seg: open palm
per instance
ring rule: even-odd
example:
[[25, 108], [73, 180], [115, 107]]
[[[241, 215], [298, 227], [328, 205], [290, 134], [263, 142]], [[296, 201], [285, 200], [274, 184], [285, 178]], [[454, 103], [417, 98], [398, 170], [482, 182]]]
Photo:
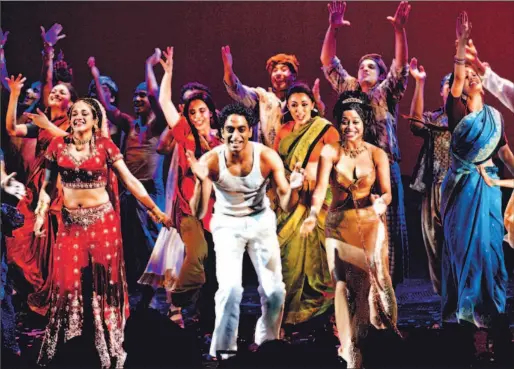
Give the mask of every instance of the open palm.
[[328, 4], [329, 18], [329, 23], [332, 27], [337, 28], [344, 26], [350, 26], [350, 22], [344, 19], [344, 15], [346, 8], [346, 2], [339, 1], [335, 1]]

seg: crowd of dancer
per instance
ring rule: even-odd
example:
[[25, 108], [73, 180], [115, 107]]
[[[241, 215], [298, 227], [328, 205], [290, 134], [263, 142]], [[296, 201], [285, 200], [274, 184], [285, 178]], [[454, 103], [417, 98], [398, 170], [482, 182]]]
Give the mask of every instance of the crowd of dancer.
[[[65, 36], [59, 23], [42, 32], [43, 64], [41, 79], [25, 90], [26, 77], [8, 75], [3, 49], [9, 32], [1, 33], [2, 91], [9, 99], [3, 122], [11, 141], [4, 150], [7, 169], [16, 173], [6, 174], [3, 154], [1, 189], [18, 200], [16, 207], [2, 203], [2, 349], [21, 354], [14, 337], [14, 313], [11, 301], [12, 285], [6, 266], [19, 270], [32, 289], [20, 290], [32, 310], [49, 318], [37, 363], [47, 365], [62, 344], [82, 334], [85, 326], [91, 324], [101, 367], [123, 367], [127, 354], [123, 347], [125, 323], [130, 313], [129, 294], [139, 293], [142, 297], [136, 309], [147, 309], [157, 288], [167, 289], [170, 319], [183, 327], [182, 308], [200, 303], [216, 306], [210, 356], [226, 358], [236, 353], [240, 305], [242, 297], [243, 255], [247, 250], [257, 275], [262, 312], [255, 329], [255, 344], [280, 338], [281, 326], [301, 324], [326, 313], [333, 305], [340, 344], [338, 354], [350, 368], [362, 368], [360, 341], [369, 326], [398, 332], [395, 287], [403, 281], [408, 243], [397, 129], [399, 118], [398, 105], [406, 90], [409, 74], [416, 80], [409, 120], [412, 132], [424, 140], [410, 187], [422, 194], [422, 229], [434, 291], [442, 296], [442, 323], [491, 328], [497, 358], [509, 356], [508, 346], [497, 343], [508, 334], [509, 324], [505, 310], [508, 279], [502, 243], [507, 229], [507, 240], [512, 245], [514, 200], [510, 201], [503, 222], [501, 186], [514, 187], [511, 180], [501, 180], [492, 159], [498, 156], [514, 175], [514, 156], [509, 148], [501, 114], [483, 101], [485, 88], [514, 112], [514, 84], [496, 75], [487, 63], [482, 62], [470, 36], [472, 27], [464, 11], [457, 19], [454, 70], [441, 80], [442, 107], [434, 111], [424, 111], [425, 70], [414, 57], [409, 64], [406, 27], [412, 5], [401, 1], [394, 16], [387, 18], [394, 30], [395, 52], [389, 70], [380, 54], [366, 54], [359, 60], [357, 78], [350, 75], [336, 55], [337, 37], [351, 23], [345, 18], [346, 2], [328, 4], [329, 22], [320, 57], [324, 75], [339, 97], [333, 109], [333, 122], [325, 118], [326, 107], [319, 93], [319, 79], [312, 84], [299, 80], [299, 62], [293, 54], [275, 54], [266, 63], [272, 88], [248, 87], [236, 76], [230, 46], [222, 46], [223, 82], [234, 103], [217, 110], [210, 88], [194, 81], [182, 86], [178, 105], [172, 102], [173, 48], [157, 49], [145, 62], [145, 80], [133, 90], [133, 116], [118, 109], [118, 85], [109, 77], [101, 74], [93, 56], [88, 61], [92, 80], [86, 97], [79, 98], [72, 84], [74, 75], [61, 54], [55, 56], [55, 45]], [[202, 287], [214, 278], [219, 286], [214, 299], [202, 296]], [[216, 275], [206, 275], [205, 264], [215, 257]], [[159, 86], [153, 71], [160, 64], [165, 72]]]

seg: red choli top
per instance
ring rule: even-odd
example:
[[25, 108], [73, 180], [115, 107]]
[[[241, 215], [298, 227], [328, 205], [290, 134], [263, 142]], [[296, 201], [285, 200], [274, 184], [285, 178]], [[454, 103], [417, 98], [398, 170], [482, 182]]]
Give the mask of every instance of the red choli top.
[[77, 159], [69, 152], [72, 141], [71, 136], [53, 138], [46, 151], [45, 156], [47, 162], [45, 167], [50, 168], [52, 164], [57, 164], [58, 171], [61, 176], [61, 182], [64, 187], [75, 189], [88, 189], [106, 187], [108, 178], [108, 166], [123, 157], [118, 148], [111, 139], [103, 137], [95, 137], [95, 142], [89, 155], [83, 158]]

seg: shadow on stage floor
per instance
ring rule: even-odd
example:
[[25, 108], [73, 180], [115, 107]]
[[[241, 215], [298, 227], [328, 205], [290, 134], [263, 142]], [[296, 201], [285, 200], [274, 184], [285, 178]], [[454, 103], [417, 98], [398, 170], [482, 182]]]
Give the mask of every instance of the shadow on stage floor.
[[[337, 339], [334, 334], [333, 319], [330, 313], [307, 324], [285, 328], [282, 340], [262, 345], [258, 352], [252, 352], [252, 334], [260, 309], [256, 288], [247, 287], [242, 301], [239, 331], [239, 353], [236, 358], [220, 363], [208, 360], [207, 354], [210, 342], [210, 332], [205, 332], [194, 315], [186, 313], [186, 329], [180, 329], [166, 317], [167, 306], [164, 294], [160, 290], [151, 305], [156, 309], [133, 312], [127, 324], [125, 346], [128, 356], [125, 368], [296, 368], [346, 368], [345, 362], [339, 362], [336, 356]], [[363, 339], [362, 349], [368, 368], [514, 368], [514, 361], [501, 364], [494, 362], [490, 341], [486, 329], [472, 332], [454, 325], [438, 328], [440, 299], [432, 293], [429, 281], [410, 279], [396, 289], [399, 309], [398, 326], [404, 338], [399, 339], [394, 332], [370, 330]], [[45, 319], [23, 309], [17, 300], [19, 312], [17, 316], [18, 340], [22, 350], [22, 358], [13, 358], [2, 354], [2, 368], [34, 368], [46, 323]], [[65, 345], [59, 347], [55, 361], [48, 367], [73, 368], [89, 368], [100, 367], [94, 345], [94, 337], [83, 336], [71, 340]], [[513, 284], [511, 280], [509, 291], [508, 307], [510, 322], [514, 322]], [[138, 300], [135, 294], [131, 299], [131, 305]]]

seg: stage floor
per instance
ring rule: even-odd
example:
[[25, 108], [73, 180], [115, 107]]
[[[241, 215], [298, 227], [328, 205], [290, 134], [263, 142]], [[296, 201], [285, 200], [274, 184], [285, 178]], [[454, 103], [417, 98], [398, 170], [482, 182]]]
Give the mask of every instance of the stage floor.
[[[399, 317], [398, 326], [405, 338], [416, 336], [417, 332], [429, 332], [421, 334], [436, 336], [444, 334], [444, 329], [437, 328], [440, 318], [440, 298], [433, 292], [429, 280], [409, 279], [397, 287], [396, 292], [399, 311]], [[22, 358], [21, 368], [34, 367], [46, 323], [45, 319], [27, 311], [18, 311], [17, 318], [18, 339], [22, 352]], [[259, 298], [255, 287], [246, 287], [241, 306], [241, 312], [239, 334], [243, 343], [251, 343], [252, 330], [260, 312]], [[314, 339], [319, 331], [315, 324], [304, 327], [290, 327], [285, 330], [286, 337], [291, 343], [305, 344]], [[489, 367], [489, 361], [487, 335], [486, 330], [478, 330], [475, 335], [475, 346], [477, 350], [477, 358], [480, 362], [479, 367]], [[218, 363], [206, 360], [210, 339], [210, 334], [198, 333], [197, 342], [204, 358], [204, 368], [215, 368]], [[514, 331], [514, 283], [511, 279], [509, 284], [507, 310], [509, 314], [511, 325], [511, 331]], [[165, 315], [169, 306], [165, 300], [165, 292], [159, 290], [151, 305]], [[199, 332], [198, 322], [193, 316], [186, 320], [186, 329]], [[138, 302], [139, 296], [131, 295], [131, 306]], [[325, 317], [325, 322], [317, 325], [325, 324], [325, 329], [330, 317]], [[15, 297], [15, 305], [19, 304]], [[2, 369], [9, 367], [2, 365]], [[338, 344], [336, 339], [333, 344]]]

